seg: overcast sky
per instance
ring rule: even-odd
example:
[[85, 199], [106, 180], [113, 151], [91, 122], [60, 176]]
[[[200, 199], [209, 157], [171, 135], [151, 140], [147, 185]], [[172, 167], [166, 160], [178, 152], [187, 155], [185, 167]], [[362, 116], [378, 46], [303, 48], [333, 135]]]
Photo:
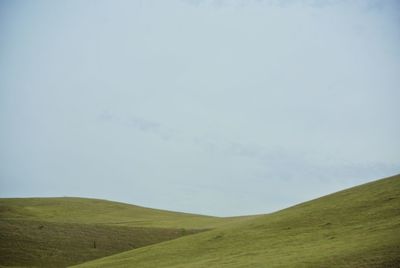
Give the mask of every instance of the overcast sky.
[[268, 1], [201, 1], [152, 1], [0, 1], [0, 197], [52, 196], [76, 196], [101, 198], [172, 210], [223, 216], [272, 212], [309, 199], [372, 180], [400, 173], [400, 26], [400, 5], [398, 1]]

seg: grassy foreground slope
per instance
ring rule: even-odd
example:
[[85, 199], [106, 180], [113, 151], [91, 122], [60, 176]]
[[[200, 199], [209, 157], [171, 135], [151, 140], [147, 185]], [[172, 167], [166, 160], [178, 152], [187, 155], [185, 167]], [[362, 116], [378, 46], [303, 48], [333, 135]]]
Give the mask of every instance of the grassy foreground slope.
[[83, 264], [77, 267], [159, 267], [183, 267], [187, 268], [196, 267], [355, 267], [400, 267], [400, 176], [395, 176], [346, 190], [298, 205], [275, 213], [229, 225], [209, 231], [149, 246], [115, 255]]
[[160, 242], [173, 239], [214, 227], [232, 219], [227, 219], [151, 209], [120, 203], [101, 200], [78, 198], [14, 198], [12, 199], [0, 199], [0, 266], [57, 267], [64, 267], [71, 265]]
[[177, 238], [185, 235], [198, 232], [195, 230], [189, 230], [165, 228], [149, 228], [118, 226], [118, 227], [104, 225], [88, 224], [62, 223], [57, 223], [41, 221], [17, 220], [0, 220], [0, 267], [4, 266], [51, 267], [65, 267], [71, 265], [76, 264], [133, 249], [160, 242]]

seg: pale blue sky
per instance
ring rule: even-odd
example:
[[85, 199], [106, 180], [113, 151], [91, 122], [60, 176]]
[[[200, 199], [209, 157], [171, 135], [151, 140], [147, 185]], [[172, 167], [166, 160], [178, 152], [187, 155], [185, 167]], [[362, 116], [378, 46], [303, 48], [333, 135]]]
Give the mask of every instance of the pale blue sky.
[[270, 212], [338, 190], [400, 172], [400, 108], [398, 104], [400, 97], [400, 6], [398, 1], [271, 1], [267, 0], [251, 1], [160, 1], [0, 1], [0, 197], [50, 196], [80, 196], [102, 198], [158, 208], [222, 216]]

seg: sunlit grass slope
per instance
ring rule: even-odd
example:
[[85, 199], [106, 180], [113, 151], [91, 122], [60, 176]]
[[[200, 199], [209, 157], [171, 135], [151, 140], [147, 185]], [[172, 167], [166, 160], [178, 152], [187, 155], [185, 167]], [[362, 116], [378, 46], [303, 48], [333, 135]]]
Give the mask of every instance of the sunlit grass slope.
[[230, 220], [216, 217], [206, 216], [184, 213], [153, 209], [122, 203], [96, 199], [66, 197], [61, 198], [12, 198], [0, 199], [0, 218], [15, 219], [41, 220], [54, 222], [71, 223], [100, 224], [139, 227], [187, 228], [198, 229], [212, 228], [219, 224], [223, 223]]
[[83, 264], [78, 267], [177, 267], [181, 268], [202, 267], [356, 267], [400, 267], [400, 176], [394, 176], [343, 191], [292, 207], [275, 213], [229, 225], [209, 231], [141, 248]]
[[63, 267], [114, 254], [120, 252], [172, 239], [191, 234], [220, 225], [232, 219], [226, 219], [145, 208], [121, 203], [99, 200], [80, 198], [17, 198], [13, 199], [0, 199], [0, 266], [57, 267]]

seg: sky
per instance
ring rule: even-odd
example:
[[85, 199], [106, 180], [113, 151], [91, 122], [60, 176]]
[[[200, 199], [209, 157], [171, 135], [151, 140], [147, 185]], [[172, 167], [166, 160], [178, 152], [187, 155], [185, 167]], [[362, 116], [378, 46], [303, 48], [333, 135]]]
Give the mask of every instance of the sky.
[[400, 4], [397, 0], [333, 1], [212, 0], [80, 1], [14, 1], [0, 0], [0, 197], [21, 197], [74, 196], [99, 198], [164, 209], [220, 216], [268, 213], [352, 186], [400, 173], [400, 26]]

